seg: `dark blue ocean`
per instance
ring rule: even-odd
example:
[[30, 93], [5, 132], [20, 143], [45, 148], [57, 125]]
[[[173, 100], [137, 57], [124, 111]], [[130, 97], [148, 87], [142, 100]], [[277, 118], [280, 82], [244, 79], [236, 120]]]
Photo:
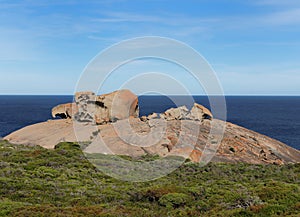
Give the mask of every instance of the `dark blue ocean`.
[[[300, 96], [226, 96], [227, 112], [227, 121], [237, 124], [279, 140], [291, 146], [300, 150]], [[72, 102], [73, 96], [0, 96], [0, 137], [4, 136], [27, 125], [51, 119], [51, 108], [58, 104]], [[164, 96], [139, 96], [140, 115], [146, 115], [153, 112], [162, 112], [167, 109], [175, 106], [173, 102]], [[203, 96], [194, 96], [195, 101], [209, 108], [209, 103], [207, 97]], [[182, 106], [187, 103], [185, 96], [178, 96], [178, 100]]]

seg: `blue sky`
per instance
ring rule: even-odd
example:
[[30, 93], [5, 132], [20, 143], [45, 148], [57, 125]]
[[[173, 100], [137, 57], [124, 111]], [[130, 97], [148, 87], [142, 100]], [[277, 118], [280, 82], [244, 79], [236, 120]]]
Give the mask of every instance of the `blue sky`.
[[[135, 37], [150, 36], [170, 37], [188, 44], [204, 56], [214, 69], [226, 94], [231, 95], [242, 95], [246, 94], [255, 95], [300, 95], [300, 0], [197, 0], [192, 1], [142, 0], [106, 0], [78, 1], [70, 0], [60, 1], [56, 0], [48, 1], [39, 0], [6, 1], [0, 0], [0, 94], [73, 94], [77, 82], [87, 63], [102, 50], [119, 41]], [[183, 70], [170, 68], [185, 85], [193, 83]], [[104, 91], [109, 91], [120, 88], [120, 82], [128, 78], [116, 76], [121, 81], [109, 83]], [[193, 84], [188, 87], [193, 94], [203, 94], [202, 89]], [[160, 70], [155, 66], [144, 65], [145, 70]], [[136, 70], [131, 65], [128, 70]]]

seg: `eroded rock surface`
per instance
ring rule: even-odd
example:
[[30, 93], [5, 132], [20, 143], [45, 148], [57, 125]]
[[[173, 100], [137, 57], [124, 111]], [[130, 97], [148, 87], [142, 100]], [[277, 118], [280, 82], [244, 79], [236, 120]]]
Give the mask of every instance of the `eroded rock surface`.
[[163, 118], [169, 121], [172, 120], [182, 120], [187, 118], [189, 114], [189, 111], [186, 106], [180, 106], [182, 107], [175, 108], [171, 108], [165, 111], [162, 115]]
[[52, 109], [52, 118], [59, 117], [63, 119], [71, 118], [73, 113], [77, 113], [78, 111], [78, 109], [75, 103], [65, 103], [67, 104], [62, 104], [58, 105], [53, 108]]
[[[150, 133], [151, 129], [157, 129], [158, 125], [152, 124], [151, 126], [146, 122], [142, 121], [138, 118], [130, 118], [130, 124], [131, 128], [121, 128], [122, 138], [112, 122], [104, 125], [92, 125], [91, 123], [81, 124], [77, 130], [81, 135], [82, 141], [87, 141], [91, 140], [96, 141], [93, 146], [87, 147], [86, 152], [93, 152], [109, 154], [136, 156], [140, 156], [146, 154], [159, 154], [160, 156], [177, 155], [189, 158], [195, 162], [200, 162], [205, 148], [208, 147], [213, 140], [209, 140], [210, 134], [210, 121], [205, 121], [177, 120], [167, 121], [166, 131], [159, 134], [153, 134], [143, 141], [142, 137], [137, 139], [135, 135], [146, 136]], [[295, 163], [300, 162], [300, 152], [280, 142], [263, 135], [230, 123], [226, 123], [226, 129], [221, 143], [211, 161], [218, 162], [243, 162], [257, 164], [278, 164]], [[73, 123], [72, 119], [66, 120], [53, 120], [29, 126], [12, 133], [4, 138], [11, 142], [16, 144], [39, 145], [48, 148], [53, 148], [59, 142], [64, 141], [77, 142], [77, 138], [74, 132]], [[182, 122], [188, 122], [190, 127], [185, 130], [187, 136], [180, 137]], [[193, 126], [200, 129], [196, 140], [189, 135], [194, 135]], [[127, 143], [126, 138], [136, 143], [134, 144]], [[216, 120], [221, 125], [222, 121]], [[152, 144], [150, 147], [146, 144]]]
[[182, 106], [175, 108], [171, 108], [167, 110], [161, 114], [153, 113], [147, 116], [142, 116], [140, 119], [143, 121], [147, 121], [153, 119], [157, 119], [159, 118], [164, 119], [168, 121], [175, 120], [187, 120], [202, 121], [206, 119], [207, 119], [211, 120], [213, 117], [212, 113], [206, 108], [198, 103], [194, 103], [194, 104], [190, 111], [188, 110], [186, 106]]
[[90, 122], [98, 124], [104, 124], [109, 122], [113, 122], [117, 120], [121, 120], [130, 117], [139, 117], [138, 97], [129, 90], [119, 90], [114, 92], [97, 96], [92, 92], [79, 92], [75, 94], [75, 102], [73, 103], [62, 104], [54, 107], [52, 110], [52, 116], [54, 117], [58, 116], [64, 119], [73, 118], [80, 122]]
[[194, 105], [191, 110], [190, 113], [190, 119], [195, 120], [212, 119], [213, 117], [212, 113], [205, 107], [197, 103], [194, 103]]

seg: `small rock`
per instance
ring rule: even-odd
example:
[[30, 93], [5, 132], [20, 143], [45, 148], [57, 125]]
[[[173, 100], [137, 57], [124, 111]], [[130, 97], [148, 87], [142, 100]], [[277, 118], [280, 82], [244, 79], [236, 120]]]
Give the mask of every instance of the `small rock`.
[[159, 117], [157, 113], [153, 113], [149, 115], [148, 116], [147, 118], [148, 120], [153, 119], [157, 119]]
[[213, 117], [212, 113], [206, 108], [203, 106], [199, 104], [195, 103], [194, 102], [194, 106], [192, 108], [190, 112], [190, 116], [192, 120], [203, 121], [201, 120], [208, 119], [212, 119]]
[[141, 121], [146, 122], [148, 120], [146, 116], [141, 116], [140, 119]]

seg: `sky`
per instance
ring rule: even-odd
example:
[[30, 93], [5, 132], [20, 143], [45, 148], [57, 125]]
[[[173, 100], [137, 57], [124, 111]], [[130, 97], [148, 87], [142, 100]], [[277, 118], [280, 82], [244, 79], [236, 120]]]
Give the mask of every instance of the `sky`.
[[[156, 36], [172, 38], [188, 45], [201, 54], [213, 68], [225, 95], [300, 95], [300, 1], [296, 0], [174, 0], [94, 0], [86, 1], [64, 0], [22, 0], [18, 1], [10, 0], [0, 0], [0, 94], [29, 94], [66, 95], [73, 94], [80, 78], [87, 65], [97, 54], [120, 41], [143, 36]], [[158, 60], [146, 60], [128, 64], [114, 72], [100, 91], [109, 92], [123, 87], [130, 77], [142, 73], [162, 73], [167, 76], [172, 76], [188, 88], [190, 93], [196, 95], [205, 93], [201, 85], [191, 78], [183, 68]], [[154, 76], [146, 81], [155, 87], [160, 85], [169, 90], [168, 94], [181, 94], [176, 86], [165, 77], [161, 79]], [[145, 86], [145, 80], [137, 80], [132, 83], [137, 94], [146, 93], [140, 88]]]

